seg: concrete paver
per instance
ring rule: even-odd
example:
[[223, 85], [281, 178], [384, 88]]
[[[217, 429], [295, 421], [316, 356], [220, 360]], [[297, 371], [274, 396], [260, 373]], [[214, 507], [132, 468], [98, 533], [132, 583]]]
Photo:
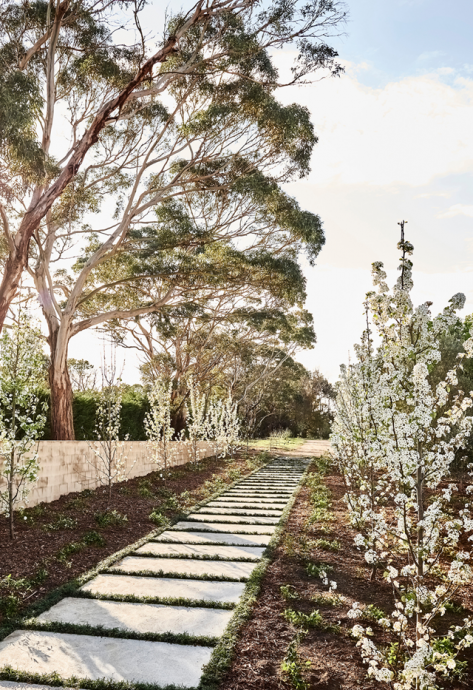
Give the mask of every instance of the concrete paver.
[[264, 547], [233, 546], [211, 545], [168, 544], [164, 543], [149, 542], [136, 550], [135, 555], [145, 554], [155, 556], [173, 556], [187, 558], [205, 558], [216, 557], [230, 559], [236, 559], [245, 558], [253, 560], [260, 560], [264, 551]]
[[8, 665], [27, 673], [47, 674], [54, 672], [65, 678], [75, 677], [96, 680], [104, 678], [115, 681], [181, 685], [185, 687], [195, 687], [200, 679], [202, 668], [210, 659], [212, 648], [199, 646], [188, 646], [157, 642], [38, 631], [16, 631], [0, 642], [0, 667]]
[[209, 515], [266, 515], [269, 517], [278, 517], [283, 514], [284, 510], [281, 508], [261, 508], [261, 506], [258, 508], [245, 507], [243, 508], [223, 506], [215, 506], [206, 505], [205, 508], [200, 509]]
[[163, 571], [164, 575], [173, 573], [197, 577], [201, 576], [224, 577], [240, 580], [242, 578], [248, 578], [256, 566], [253, 562], [186, 559], [166, 558], [149, 558], [129, 556], [125, 558], [112, 568], [114, 571], [133, 572], [138, 573], [142, 571], [156, 572]]
[[187, 517], [191, 520], [209, 522], [222, 522], [242, 524], [267, 525], [276, 524], [280, 521], [278, 517], [256, 517], [241, 515], [215, 514], [207, 513], [192, 513]]
[[268, 524], [269, 525], [246, 524], [231, 524], [228, 522], [223, 523], [215, 522], [184, 521], [179, 522], [174, 524], [171, 531], [178, 530], [191, 530], [202, 531], [200, 530], [219, 532], [229, 532], [245, 534], [271, 534], [275, 531], [275, 526]]
[[140, 597], [167, 598], [182, 598], [190, 600], [203, 600], [211, 602], [228, 603], [237, 603], [245, 587], [244, 583], [236, 582], [176, 579], [170, 578], [159, 578], [112, 574], [101, 574], [80, 588], [84, 591], [94, 594], [109, 596], [120, 595]]
[[239, 534], [220, 532], [201, 532], [195, 531], [191, 532], [181, 531], [165, 531], [155, 539], [155, 542], [166, 542], [194, 544], [211, 544], [220, 543], [232, 545], [242, 545], [244, 546], [259, 545], [267, 546], [271, 538], [271, 534]]
[[39, 616], [37, 620], [51, 622], [70, 623], [82, 625], [101, 626], [112, 629], [116, 628], [139, 633], [163, 633], [170, 632], [176, 634], [186, 633], [190, 635], [217, 637], [222, 635], [232, 615], [232, 611], [219, 609], [161, 605], [97, 600], [67, 597]]

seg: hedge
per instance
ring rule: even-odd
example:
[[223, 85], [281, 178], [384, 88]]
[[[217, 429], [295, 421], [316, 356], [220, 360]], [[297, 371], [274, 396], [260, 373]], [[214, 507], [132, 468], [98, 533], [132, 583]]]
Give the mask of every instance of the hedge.
[[[130, 441], [146, 441], [144, 422], [145, 415], [149, 408], [148, 400], [144, 392], [133, 390], [125, 391], [122, 402], [120, 439], [128, 436]], [[74, 427], [76, 440], [95, 440], [95, 418], [98, 401], [98, 394], [93, 392], [75, 392], [73, 402]], [[42, 440], [51, 440], [50, 406], [50, 393], [47, 389], [40, 393], [40, 398], [48, 403], [47, 422]]]

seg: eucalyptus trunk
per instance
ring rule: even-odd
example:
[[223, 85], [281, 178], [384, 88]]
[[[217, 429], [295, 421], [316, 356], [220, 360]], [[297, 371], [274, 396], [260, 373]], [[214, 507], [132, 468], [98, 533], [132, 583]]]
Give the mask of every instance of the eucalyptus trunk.
[[48, 339], [51, 353], [51, 360], [49, 370], [49, 379], [51, 398], [51, 436], [53, 440], [75, 440], [75, 436], [73, 416], [73, 392], [67, 364], [67, 356], [69, 339], [64, 336], [62, 327], [54, 331], [50, 326], [50, 335]]

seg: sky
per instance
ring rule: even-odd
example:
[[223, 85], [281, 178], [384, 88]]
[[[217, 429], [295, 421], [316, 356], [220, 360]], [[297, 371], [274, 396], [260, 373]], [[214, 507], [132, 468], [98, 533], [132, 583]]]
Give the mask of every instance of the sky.
[[318, 342], [314, 349], [300, 354], [298, 358], [309, 368], [318, 368], [332, 381], [337, 380], [340, 364], [346, 361], [363, 329], [363, 297], [371, 287], [370, 266], [373, 261], [383, 260], [391, 283], [395, 280], [398, 261], [399, 220], [407, 220], [406, 237], [414, 244], [414, 302], [433, 301], [433, 311], [440, 311], [454, 293], [464, 292], [467, 298], [464, 314], [473, 312], [473, 51], [471, 41], [473, 2], [465, 0], [448, 3], [438, 0], [352, 0], [347, 3], [350, 15], [344, 34], [333, 42], [345, 66], [345, 73], [340, 79], [328, 79], [306, 87], [287, 89], [282, 96], [285, 102], [296, 101], [309, 107], [319, 140], [314, 152], [310, 176], [287, 187], [305, 208], [319, 214], [324, 224], [326, 243], [314, 267], [303, 265], [307, 281], [307, 308], [313, 313]]
[[[371, 286], [370, 263], [383, 260], [391, 283], [395, 280], [398, 261], [399, 220], [407, 220], [406, 237], [414, 244], [414, 302], [433, 301], [433, 310], [441, 311], [453, 294], [463, 291], [468, 299], [463, 314], [473, 313], [473, 50], [471, 40], [473, 21], [473, 1], [463, 0], [447, 3], [443, 0], [348, 0], [349, 19], [341, 34], [330, 42], [338, 51], [346, 72], [338, 79], [324, 79], [308, 86], [284, 88], [278, 95], [284, 103], [297, 102], [309, 107], [319, 142], [314, 150], [311, 173], [304, 180], [291, 183], [287, 188], [303, 207], [321, 215], [327, 241], [314, 267], [303, 261], [307, 284], [307, 308], [313, 313], [317, 342], [313, 349], [299, 354], [298, 359], [310, 369], [317, 368], [333, 382], [337, 379], [340, 364], [346, 362], [363, 329], [363, 298]], [[86, 348], [89, 361], [100, 363], [100, 347], [90, 354], [90, 334], [72, 339], [70, 357], [83, 357]], [[135, 359], [127, 355], [124, 378], [131, 383], [139, 380]], [[280, 53], [274, 57], [283, 77], [287, 59]], [[147, 6], [157, 11], [158, 0]]]

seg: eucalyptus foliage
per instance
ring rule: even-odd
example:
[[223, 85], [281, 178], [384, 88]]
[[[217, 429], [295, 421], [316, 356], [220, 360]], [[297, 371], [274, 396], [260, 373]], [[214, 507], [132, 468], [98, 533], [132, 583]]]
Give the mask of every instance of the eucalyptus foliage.
[[[73, 437], [71, 387], [66, 368], [68, 343], [75, 334], [94, 326], [156, 312], [164, 306], [186, 303], [195, 297], [212, 299], [223, 290], [245, 285], [264, 290], [266, 284], [294, 305], [303, 299], [304, 280], [296, 258], [302, 250], [313, 263], [325, 240], [320, 217], [303, 209], [281, 186], [308, 173], [312, 150], [317, 141], [307, 109], [298, 104], [282, 105], [275, 96], [282, 85], [271, 55], [278, 49], [291, 47], [291, 84], [306, 81], [320, 69], [325, 76], [341, 74], [335, 51], [326, 43], [346, 16], [342, 4], [334, 0], [272, 0], [262, 6], [258, 0], [212, 0], [187, 6], [171, 15], [157, 44], [141, 30], [139, 19], [143, 6], [130, 2], [117, 3], [64, 0], [55, 6], [44, 1], [22, 4], [7, 0], [0, 21], [0, 64], [6, 76], [0, 114], [7, 122], [0, 145], [0, 211], [4, 232], [5, 268], [0, 286], [0, 325], [28, 261], [48, 326], [51, 351], [52, 430], [55, 438]], [[135, 45], [115, 44], [117, 11], [121, 22], [140, 38]], [[25, 107], [16, 124], [13, 102], [15, 90], [25, 83], [18, 100]], [[54, 268], [77, 254], [78, 243], [82, 254], [72, 270]], [[61, 128], [54, 127], [59, 113], [65, 113]]]

